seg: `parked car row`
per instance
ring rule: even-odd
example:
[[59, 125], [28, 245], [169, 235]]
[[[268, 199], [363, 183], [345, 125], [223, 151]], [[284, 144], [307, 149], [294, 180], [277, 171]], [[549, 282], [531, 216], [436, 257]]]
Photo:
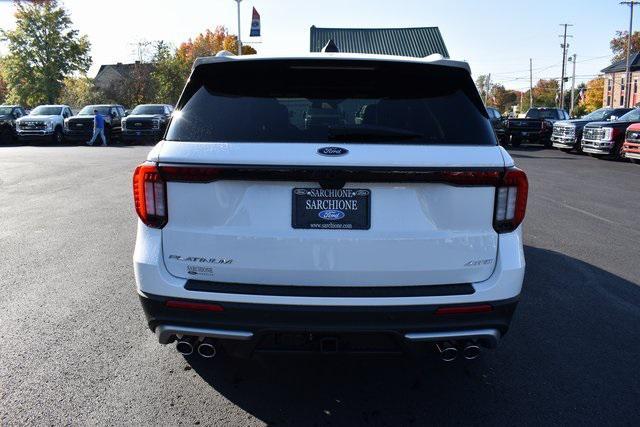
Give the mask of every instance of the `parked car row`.
[[91, 139], [95, 114], [96, 110], [105, 118], [105, 135], [108, 141], [117, 140], [127, 144], [142, 142], [156, 142], [162, 139], [165, 130], [173, 112], [173, 106], [165, 104], [147, 104], [139, 105], [129, 112], [120, 104], [101, 104], [99, 105], [86, 105], [76, 116], [68, 105], [42, 105], [35, 108], [28, 114], [23, 107], [16, 105], [0, 105], [0, 142], [18, 142], [22, 143], [37, 142], [50, 142], [55, 144], [70, 143], [83, 143]]
[[503, 118], [496, 109], [488, 107], [487, 112], [497, 138], [501, 145], [510, 145], [517, 147], [523, 142], [539, 143], [547, 147], [554, 147], [566, 152], [586, 153], [592, 156], [619, 160], [626, 158], [635, 163], [640, 163], [640, 108], [602, 108], [580, 118], [570, 120], [567, 113], [563, 109], [549, 108], [533, 108], [528, 111], [524, 118]]

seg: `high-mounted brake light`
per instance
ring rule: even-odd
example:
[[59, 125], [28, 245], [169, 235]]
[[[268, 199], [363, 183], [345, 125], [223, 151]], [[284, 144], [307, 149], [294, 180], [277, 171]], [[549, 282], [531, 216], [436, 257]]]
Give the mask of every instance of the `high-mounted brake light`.
[[157, 167], [152, 164], [142, 164], [136, 168], [133, 177], [133, 188], [135, 209], [142, 222], [148, 226], [154, 228], [162, 228], [166, 224], [168, 219], [167, 212], [166, 187], [166, 183], [161, 177]]
[[525, 215], [528, 192], [528, 183], [526, 175], [523, 171], [517, 168], [510, 168], [505, 173], [500, 184], [496, 188], [493, 228], [499, 233], [502, 233], [514, 231], [522, 222]]

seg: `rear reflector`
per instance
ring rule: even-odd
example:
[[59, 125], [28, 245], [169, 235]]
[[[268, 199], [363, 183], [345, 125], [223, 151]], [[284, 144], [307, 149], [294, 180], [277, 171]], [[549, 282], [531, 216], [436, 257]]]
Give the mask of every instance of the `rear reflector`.
[[217, 304], [204, 303], [194, 302], [175, 300], [169, 300], [164, 304], [169, 308], [175, 308], [191, 310], [200, 311], [220, 312], [225, 311], [223, 307]]
[[135, 209], [142, 222], [148, 226], [154, 228], [162, 228], [166, 224], [168, 219], [167, 215], [166, 182], [161, 178], [158, 170], [155, 165], [146, 163], [137, 167], [133, 176], [133, 188]]
[[481, 304], [479, 305], [461, 306], [445, 307], [441, 307], [436, 310], [435, 315], [465, 314], [472, 313], [484, 313], [493, 311], [493, 307], [488, 304]]

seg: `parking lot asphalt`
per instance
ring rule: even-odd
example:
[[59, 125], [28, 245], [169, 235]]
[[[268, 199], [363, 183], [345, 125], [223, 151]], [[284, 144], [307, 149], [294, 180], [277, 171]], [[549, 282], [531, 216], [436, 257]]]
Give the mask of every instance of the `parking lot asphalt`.
[[0, 424], [289, 425], [422, 425], [445, 424], [536, 425], [543, 424], [639, 425], [640, 417], [640, 166], [525, 146], [511, 151], [517, 163], [529, 174], [530, 198], [524, 227], [527, 270], [523, 294], [510, 331], [497, 350], [486, 351], [478, 361], [444, 364], [435, 358], [422, 360], [392, 357], [288, 357], [258, 361], [238, 361], [219, 358], [208, 361], [182, 358], [172, 346], [160, 346], [146, 326], [135, 290], [131, 261], [136, 222], [131, 200], [131, 171], [143, 159], [150, 147], [0, 147]]

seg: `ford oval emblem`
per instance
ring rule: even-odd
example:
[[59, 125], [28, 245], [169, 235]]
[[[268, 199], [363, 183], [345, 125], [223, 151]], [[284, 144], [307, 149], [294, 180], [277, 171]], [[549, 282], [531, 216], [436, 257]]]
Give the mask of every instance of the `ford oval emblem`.
[[323, 147], [317, 150], [318, 154], [328, 156], [341, 156], [346, 154], [349, 152], [347, 149], [339, 147]]
[[319, 211], [318, 216], [322, 219], [332, 221], [339, 220], [345, 217], [345, 213], [343, 211], [337, 210], [324, 210], [320, 212]]

